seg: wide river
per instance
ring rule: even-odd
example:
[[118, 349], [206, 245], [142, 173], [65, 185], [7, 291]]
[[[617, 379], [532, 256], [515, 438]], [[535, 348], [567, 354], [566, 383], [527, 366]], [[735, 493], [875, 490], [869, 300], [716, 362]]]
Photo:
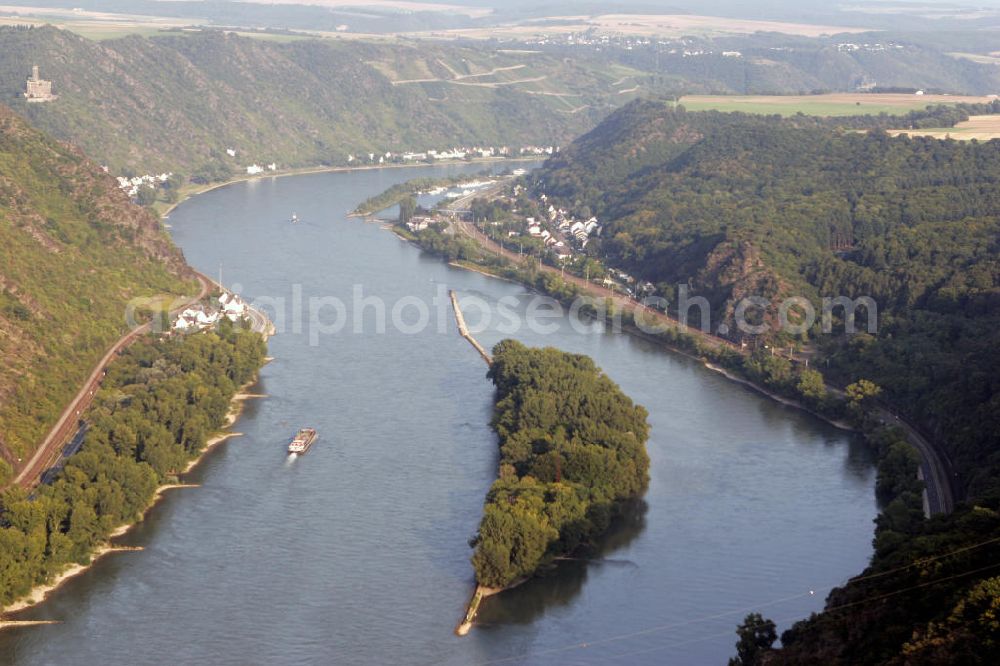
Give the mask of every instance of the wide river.
[[[175, 209], [168, 223], [190, 263], [240, 289], [247, 298], [284, 299], [284, 330], [270, 340], [271, 361], [254, 390], [268, 397], [250, 402], [235, 429], [244, 434], [215, 448], [187, 478], [199, 488], [172, 490], [123, 541], [145, 550], [108, 555], [21, 617], [60, 621], [56, 624], [3, 631], [0, 635], [0, 662], [15, 664], [723, 664], [734, 652], [735, 626], [749, 610], [758, 610], [784, 627], [820, 608], [830, 587], [863, 570], [871, 551], [874, 473], [871, 460], [854, 438], [800, 411], [786, 408], [687, 359], [625, 334], [582, 332], [561, 316], [524, 320], [533, 295], [521, 286], [451, 267], [375, 224], [345, 217], [358, 202], [402, 180], [482, 167], [429, 168], [321, 174], [240, 183], [201, 195]], [[621, 523], [592, 560], [563, 562], [550, 574], [488, 600], [468, 637], [452, 634], [473, 588], [469, 541], [475, 532], [485, 494], [496, 473], [496, 439], [489, 427], [493, 391], [483, 361], [459, 335], [441, 289], [453, 289], [470, 304], [469, 325], [481, 320], [485, 302], [493, 315], [479, 340], [489, 347], [505, 337], [590, 355], [650, 416], [651, 481], [644, 510]], [[315, 425], [321, 438], [308, 454], [289, 463], [283, 449], [297, 427]], [[385, 305], [387, 326], [379, 328], [376, 301]], [[420, 325], [420, 302], [427, 304], [427, 326]]]

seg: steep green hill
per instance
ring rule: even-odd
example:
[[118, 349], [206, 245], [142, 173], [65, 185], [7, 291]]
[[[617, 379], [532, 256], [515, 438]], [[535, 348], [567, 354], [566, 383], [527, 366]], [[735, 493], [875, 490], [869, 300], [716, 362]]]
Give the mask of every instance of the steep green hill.
[[[921, 418], [929, 431], [953, 443], [952, 455], [966, 485], [975, 495], [993, 484], [1000, 466], [996, 453], [996, 419], [996, 355], [991, 352], [1000, 294], [1000, 224], [1000, 143], [946, 142], [831, 129], [804, 119], [677, 111], [657, 103], [636, 103], [616, 114], [547, 163], [538, 176], [537, 188], [577, 209], [589, 207], [605, 224], [602, 240], [591, 250], [644, 279], [667, 286], [685, 282], [713, 305], [713, 330], [726, 323], [734, 340], [742, 337], [733, 322], [734, 307], [745, 296], [781, 297], [799, 295], [811, 299], [819, 313], [821, 296], [873, 297], [882, 315], [878, 335], [853, 340], [848, 349], [816, 327], [806, 336], [828, 347], [831, 368], [844, 378], [863, 373], [882, 384], [891, 399]], [[769, 309], [770, 323], [777, 325], [776, 303]]]
[[152, 216], [130, 203], [116, 188], [113, 179], [74, 149], [53, 141], [29, 126], [6, 107], [0, 106], [0, 361], [0, 480], [6, 479], [17, 460], [33, 450], [105, 351], [125, 330], [125, 305], [134, 297], [165, 294], [193, 293], [183, 259]]
[[[830, 612], [787, 635], [777, 663], [900, 663], [905, 642], [920, 658], [908, 663], [934, 663], [950, 646], [963, 651], [997, 630], [988, 618], [996, 609], [996, 570], [982, 568], [996, 561], [1000, 524], [1000, 260], [1000, 142], [971, 143], [890, 137], [882, 132], [846, 131], [800, 118], [755, 117], [741, 114], [691, 113], [652, 103], [636, 103], [621, 111], [547, 163], [536, 187], [573, 209], [590, 208], [605, 224], [602, 240], [587, 248], [657, 286], [672, 301], [679, 282], [709, 299], [713, 310], [713, 331], [725, 322], [730, 338], [755, 343], [732, 324], [735, 305], [745, 296], [761, 296], [771, 301], [766, 322], [778, 326], [776, 307], [782, 297], [804, 296], [821, 312], [820, 297], [872, 297], [880, 309], [877, 333], [823, 334], [818, 323], [798, 339], [813, 344], [820, 354], [813, 364], [843, 385], [864, 378], [881, 386], [887, 403], [920, 425], [943, 449], [954, 468], [956, 491], [966, 501], [951, 517], [922, 521], [916, 496], [916, 513], [893, 501], [877, 522], [876, 554], [868, 576], [830, 595]], [[771, 334], [764, 341], [790, 343], [790, 336]], [[857, 324], [864, 331], [864, 309]]]
[[[450, 147], [457, 145], [513, 145], [561, 143], [593, 126], [601, 116], [631, 97], [618, 94], [613, 82], [635, 71], [622, 66], [599, 69], [580, 62], [539, 54], [429, 44], [399, 45], [309, 40], [278, 44], [219, 32], [152, 38], [131, 37], [97, 43], [47, 26], [30, 30], [0, 29], [0, 94], [37, 126], [55, 136], [79, 144], [88, 155], [117, 171], [130, 168], [141, 173], [164, 170], [221, 175], [255, 162], [294, 166], [346, 163], [348, 155]], [[53, 81], [59, 100], [44, 104], [27, 104], [18, 98], [33, 64], [39, 64], [43, 77]], [[234, 159], [225, 154], [228, 147], [238, 151]]]

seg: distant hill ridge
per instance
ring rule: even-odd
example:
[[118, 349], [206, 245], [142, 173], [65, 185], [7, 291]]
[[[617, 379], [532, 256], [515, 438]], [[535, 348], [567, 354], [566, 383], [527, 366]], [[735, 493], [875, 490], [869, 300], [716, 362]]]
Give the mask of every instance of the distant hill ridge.
[[[704, 49], [743, 48], [744, 57], [686, 57], [647, 49], [505, 48], [503, 43], [466, 44], [431, 41], [368, 42], [357, 40], [312, 39], [277, 42], [212, 31], [146, 37], [132, 36], [98, 42], [52, 27], [25, 29], [0, 26], [0, 97], [40, 128], [61, 139], [72, 141], [114, 173], [174, 171], [215, 181], [243, 172], [248, 164], [277, 162], [281, 167], [347, 164], [348, 155], [425, 150], [460, 145], [564, 144], [592, 128], [610, 112], [638, 97], [700, 93], [806, 93], [816, 90], [851, 91], [857, 78], [873, 78], [888, 85], [977, 93], [1000, 91], [1000, 68], [956, 59], [932, 49], [912, 47], [875, 53], [844, 53], [828, 40], [795, 39], [790, 47], [770, 48], [791, 38], [756, 35], [704, 43]], [[53, 102], [28, 105], [22, 97], [26, 79], [37, 64], [60, 98]]]
[[[70, 140], [114, 172], [137, 169], [140, 173], [169, 170], [224, 178], [228, 171], [242, 172], [249, 163], [278, 161], [283, 167], [347, 163], [347, 156], [383, 151], [422, 150], [460, 145], [547, 144], [570, 140], [629, 97], [617, 95], [610, 85], [622, 75], [619, 68], [606, 74], [551, 56], [474, 50], [445, 45], [384, 45], [314, 40], [278, 43], [219, 33], [144, 38], [135, 36], [97, 43], [49, 26], [28, 30], [0, 29], [0, 93], [34, 124], [61, 139]], [[33, 64], [40, 65], [43, 78], [53, 80], [57, 102], [29, 105], [18, 99]], [[235, 159], [225, 153], [230, 147], [238, 151]]]

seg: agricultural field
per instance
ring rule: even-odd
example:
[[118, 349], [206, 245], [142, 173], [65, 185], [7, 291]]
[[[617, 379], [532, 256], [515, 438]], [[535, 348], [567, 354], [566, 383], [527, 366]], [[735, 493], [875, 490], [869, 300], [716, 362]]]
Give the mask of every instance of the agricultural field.
[[1000, 59], [995, 52], [988, 55], [974, 53], [952, 52], [947, 54], [952, 57], [960, 59], [964, 59], [981, 64], [995, 65], [1000, 64]]
[[822, 116], [843, 116], [863, 114], [902, 114], [934, 104], [985, 103], [992, 101], [990, 97], [980, 96], [892, 94], [845, 93], [778, 96], [772, 95], [735, 96], [717, 95], [691, 95], [682, 97], [680, 101], [688, 110], [742, 111], [747, 113], [789, 115], [800, 113]]
[[[0, 16], [0, 26], [9, 25], [29, 25], [38, 26], [49, 25], [72, 32], [92, 41], [101, 41], [133, 35], [145, 37], [152, 37], [168, 34], [189, 34], [199, 31], [177, 32], [185, 27], [185, 23], [156, 19], [139, 19], [131, 20], [125, 17], [105, 20], [65, 20], [56, 16], [41, 16], [19, 15], [17, 16]], [[226, 31], [232, 33], [251, 38], [279, 42], [285, 42], [311, 38], [319, 38], [338, 35], [334, 33], [327, 35], [319, 33], [300, 33], [292, 34], [257, 31]]]
[[937, 128], [917, 130], [895, 130], [890, 133], [895, 135], [906, 134], [913, 136], [923, 136], [941, 139], [972, 140], [986, 141], [994, 139], [1000, 139], [1000, 116], [992, 115], [973, 116], [967, 121], [961, 123], [951, 128]]
[[439, 37], [478, 39], [491, 39], [495, 38], [522, 39], [573, 33], [592, 33], [602, 35], [618, 35], [674, 37], [689, 36], [706, 36], [732, 34], [753, 34], [759, 32], [770, 32], [810, 37], [826, 35], [867, 32], [867, 28], [809, 24], [777, 21], [754, 20], [695, 15], [669, 14], [654, 15], [626, 14], [606, 14], [589, 16], [553, 16], [506, 25], [433, 31], [433, 35]]

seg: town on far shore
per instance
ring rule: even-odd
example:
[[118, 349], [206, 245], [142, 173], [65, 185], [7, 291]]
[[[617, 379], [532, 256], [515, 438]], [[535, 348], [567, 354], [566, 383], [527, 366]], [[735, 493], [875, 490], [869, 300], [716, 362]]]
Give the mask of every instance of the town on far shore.
[[[578, 276], [632, 299], [656, 295], [657, 287], [650, 282], [637, 279], [623, 270], [608, 266], [586, 248], [600, 238], [604, 228], [597, 216], [586, 209], [574, 212], [553, 201], [544, 193], [535, 194], [521, 181], [499, 183], [494, 180], [461, 182], [451, 191], [442, 186], [419, 194], [436, 195], [444, 194], [445, 201], [433, 211], [422, 210], [399, 222], [415, 235], [432, 228], [454, 236], [456, 232], [456, 218], [466, 221], [503, 248], [525, 256], [537, 256], [540, 261]], [[525, 175], [525, 169], [517, 169], [507, 178], [515, 178]]]

